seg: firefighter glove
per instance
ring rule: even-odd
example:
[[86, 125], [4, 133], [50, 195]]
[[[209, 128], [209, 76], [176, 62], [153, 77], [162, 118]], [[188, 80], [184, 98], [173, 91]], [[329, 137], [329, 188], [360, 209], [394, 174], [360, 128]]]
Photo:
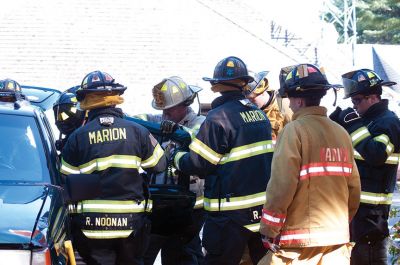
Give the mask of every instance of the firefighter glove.
[[264, 248], [265, 248], [269, 251], [273, 251], [271, 252], [276, 253], [280, 248], [279, 243], [279, 239], [273, 238], [269, 238], [264, 236], [262, 237], [262, 241]]
[[171, 134], [176, 130], [179, 128], [179, 124], [176, 123], [170, 120], [163, 120], [160, 125], [161, 131], [164, 134]]
[[348, 108], [340, 112], [339, 117], [338, 115], [339, 122], [345, 129], [349, 131], [353, 131], [356, 129], [357, 129], [362, 126], [362, 120], [358, 113], [352, 108]]
[[335, 110], [329, 115], [329, 117], [332, 121], [336, 121], [335, 122], [340, 124], [339, 120], [339, 116], [342, 111], [342, 110], [338, 105]]

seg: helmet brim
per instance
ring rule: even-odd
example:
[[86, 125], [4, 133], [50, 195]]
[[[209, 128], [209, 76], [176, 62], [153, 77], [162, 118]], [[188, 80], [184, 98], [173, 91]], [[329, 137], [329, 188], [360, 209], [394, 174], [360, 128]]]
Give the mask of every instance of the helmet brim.
[[76, 91], [76, 93], [78, 101], [83, 100], [86, 95], [91, 93], [106, 92], [118, 92], [121, 96], [127, 88], [128, 87], [123, 86], [117, 87], [111, 87], [111, 86], [106, 88], [84, 89], [80, 89]]
[[203, 90], [203, 88], [196, 86], [192, 85], [188, 85], [188, 87], [193, 93], [197, 93]]
[[215, 78], [203, 77], [202, 79], [205, 81], [213, 83], [226, 82], [224, 81], [239, 80], [237, 79], [245, 81], [247, 83], [254, 81], [254, 78], [252, 76], [246, 75], [244, 76], [242, 76], [230, 78]]

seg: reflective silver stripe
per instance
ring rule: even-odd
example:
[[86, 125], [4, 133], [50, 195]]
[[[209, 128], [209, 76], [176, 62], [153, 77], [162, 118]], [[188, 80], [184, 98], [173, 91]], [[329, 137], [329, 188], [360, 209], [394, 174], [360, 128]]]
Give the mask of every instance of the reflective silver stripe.
[[219, 164], [223, 164], [228, 162], [235, 161], [253, 156], [270, 152], [273, 152], [273, 147], [272, 140], [267, 140], [269, 141], [262, 141], [251, 144], [238, 147], [232, 149], [230, 153], [223, 156], [220, 161]]
[[217, 199], [211, 199], [204, 197], [204, 209], [208, 211], [224, 211], [233, 210], [244, 209], [256, 206], [263, 205], [266, 199], [265, 192], [255, 194], [246, 196], [234, 197], [229, 198], [228, 202], [226, 198], [221, 198], [221, 200]]
[[285, 222], [285, 218], [274, 217], [274, 216], [267, 214], [269, 213], [263, 212], [262, 214], [262, 218], [267, 220], [273, 223], [280, 224]]
[[142, 201], [139, 205], [136, 201], [128, 201], [106, 200], [84, 200], [86, 201], [79, 202], [77, 206], [77, 212], [80, 213], [94, 212], [99, 213], [135, 213], [144, 212], [145, 202], [146, 201]]
[[258, 232], [260, 228], [260, 223], [256, 223], [256, 224], [245, 225], [244, 227], [249, 230], [253, 232]]
[[327, 239], [344, 238], [348, 238], [348, 233], [340, 231], [332, 231], [314, 232], [304, 233], [293, 231], [283, 231], [281, 234], [280, 241], [281, 243], [286, 244], [291, 241], [295, 240], [298, 242], [307, 241], [311, 239]]
[[143, 161], [142, 160], [141, 167], [143, 168], [147, 168], [154, 167], [159, 161], [162, 156], [163, 156], [164, 152], [162, 148], [161, 148], [159, 144], [157, 144], [154, 150], [153, 155], [148, 158], [147, 160]]
[[219, 162], [222, 157], [222, 155], [216, 152], [206, 145], [196, 138], [195, 137], [189, 146], [189, 150], [190, 149], [211, 163], [215, 165]]
[[367, 128], [363, 126], [352, 133], [351, 132], [351, 137], [353, 144], [353, 146], [355, 146], [361, 141], [367, 137], [371, 135], [370, 134]]
[[82, 229], [83, 234], [87, 237], [93, 239], [104, 239], [121, 238], [125, 238], [129, 236], [133, 231], [134, 230], [110, 230], [104, 231], [94, 230], [96, 231], [90, 230], [84, 230]]
[[361, 193], [360, 202], [368, 204], [372, 204], [377, 205], [379, 204], [390, 205], [392, 202], [393, 193], [387, 193], [389, 194], [382, 193], [378, 193], [366, 192], [362, 191]]

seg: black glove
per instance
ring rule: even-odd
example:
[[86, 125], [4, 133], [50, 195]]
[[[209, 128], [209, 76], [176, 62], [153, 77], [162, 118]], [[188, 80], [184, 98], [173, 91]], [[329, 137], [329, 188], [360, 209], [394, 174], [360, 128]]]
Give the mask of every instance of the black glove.
[[342, 111], [342, 110], [338, 105], [335, 110], [329, 115], [329, 118], [333, 121], [334, 121], [339, 124], [340, 124], [339, 120], [339, 116]]
[[170, 120], [163, 120], [160, 125], [161, 131], [164, 134], [171, 134], [176, 130], [179, 128], [179, 124], [176, 123]]
[[348, 108], [340, 112], [339, 116], [338, 114], [339, 124], [340, 124], [347, 130], [353, 131], [358, 128], [362, 126], [362, 120], [358, 113], [352, 108]]

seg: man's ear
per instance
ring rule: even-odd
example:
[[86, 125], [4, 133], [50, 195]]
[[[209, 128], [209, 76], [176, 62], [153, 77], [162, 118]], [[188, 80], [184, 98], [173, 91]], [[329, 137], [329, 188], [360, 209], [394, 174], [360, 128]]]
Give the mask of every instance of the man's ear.
[[306, 106], [305, 99], [303, 98], [296, 98], [296, 99], [295, 103], [297, 107], [304, 107]]

